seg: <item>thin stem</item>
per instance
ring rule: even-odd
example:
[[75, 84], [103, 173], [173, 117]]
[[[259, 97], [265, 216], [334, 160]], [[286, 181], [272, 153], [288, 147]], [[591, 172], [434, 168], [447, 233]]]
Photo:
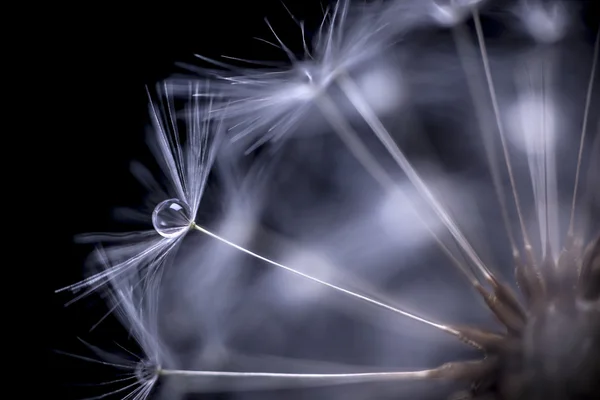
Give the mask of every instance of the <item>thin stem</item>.
[[[258, 240], [271, 243], [277, 248], [288, 253], [296, 253], [302, 250], [294, 243], [288, 239], [273, 231], [264, 226], [257, 225], [255, 232]], [[351, 283], [352, 287], [364, 293], [375, 293], [377, 298], [382, 302], [390, 304], [394, 304], [396, 301], [385, 294], [380, 292], [378, 288], [362, 279], [348, 270], [342, 271], [345, 282]], [[473, 277], [472, 285], [480, 295], [485, 292], [484, 297], [488, 296], [486, 289]], [[443, 251], [447, 252], [448, 257], [461, 268], [460, 262], [454, 256], [441, 242], [440, 244]], [[472, 340], [465, 340], [465, 338], [460, 338], [462, 342], [481, 350], [481, 345]], [[381, 322], [380, 318], [375, 318], [374, 321], [377, 325]], [[367, 312], [367, 317], [372, 319], [373, 314]], [[353, 308], [352, 312], [360, 311]], [[338, 276], [339, 270], [335, 272]]]
[[517, 192], [516, 185], [509, 154], [503, 124], [500, 117], [500, 112], [490, 67], [481, 23], [478, 12], [475, 10], [472, 12], [474, 21], [480, 50], [483, 62], [484, 69], [487, 82], [490, 93], [495, 118], [498, 129], [503, 151], [505, 161], [512, 190], [517, 213], [519, 220], [526, 250], [530, 264], [533, 264], [533, 255], [531, 245], [525, 225], [523, 215], [521, 209], [519, 197]]
[[481, 79], [479, 71], [467, 61], [473, 57], [474, 53], [469, 39], [463, 25], [457, 25], [453, 31], [455, 42], [461, 63], [464, 70], [471, 97], [475, 108], [480, 132], [481, 132], [484, 140], [484, 147], [486, 151], [486, 157], [493, 183], [500, 206], [501, 214], [514, 259], [518, 260], [520, 256], [511, 226], [506, 203], [506, 196], [501, 181], [496, 154], [494, 150], [493, 135], [484, 113], [481, 100], [485, 98], [484, 90], [478, 83]]
[[160, 369], [156, 373], [161, 376], [203, 377], [244, 378], [274, 378], [280, 380], [339, 381], [336, 383], [351, 383], [374, 380], [406, 380], [425, 379], [431, 377], [436, 370], [427, 370], [404, 372], [387, 372], [365, 373], [331, 374], [309, 374], [287, 373], [251, 372], [200, 371]]
[[340, 287], [321, 280], [279, 263], [253, 252], [226, 239], [204, 228], [193, 223], [191, 227], [219, 241], [251, 256], [265, 262], [312, 281], [359, 299], [417, 321], [433, 327], [456, 336], [460, 338], [460, 333], [456, 330], [445, 325], [435, 323], [424, 318], [415, 315], [406, 311], [393, 307], [370, 298]]
[[544, 49], [541, 55], [541, 79], [542, 105], [541, 126], [543, 145], [543, 168], [544, 206], [545, 231], [543, 233], [541, 239], [543, 243], [543, 256], [547, 259], [555, 259], [553, 252], [554, 248], [552, 239], [554, 235], [552, 235], [556, 230], [554, 214], [554, 206], [558, 201], [555, 197], [550, 195], [555, 193], [555, 180], [556, 176], [552, 174], [555, 172], [555, 153], [553, 144], [549, 139], [549, 134], [554, 134], [554, 132], [548, 132], [547, 115], [548, 106], [547, 101], [550, 97], [547, 92], [551, 89], [547, 85], [548, 63], [547, 59], [548, 57], [547, 53]]
[[420, 194], [429, 204], [463, 250], [488, 281], [492, 280], [493, 276], [459, 229], [448, 213], [442, 206], [418, 174], [397, 145], [387, 130], [361, 95], [359, 89], [347, 74], [341, 76], [338, 80], [339, 85], [350, 101], [384, 146], [397, 163]]
[[264, 378], [276, 382], [290, 382], [300, 384], [317, 384], [321, 385], [344, 384], [378, 381], [403, 381], [412, 380], [439, 379], [459, 381], [461, 380], [472, 381], [479, 379], [487, 374], [495, 365], [494, 360], [486, 359], [485, 360], [467, 361], [446, 363], [436, 368], [416, 371], [394, 372], [355, 373], [321, 374], [276, 373], [264, 372], [237, 372], [215, 371], [204, 371], [157, 369], [156, 376], [176, 376], [192, 378], [229, 378], [238, 381], [247, 378]]
[[569, 237], [572, 237], [574, 232], [574, 217], [577, 198], [578, 185], [579, 181], [582, 157], [586, 133], [592, 94], [595, 76], [598, 60], [600, 37], [600, 29], [599, 29], [596, 36], [592, 65], [587, 91], [582, 128], [580, 136], [580, 143], [579, 147], [576, 171], [572, 202], [570, 220], [568, 233]]

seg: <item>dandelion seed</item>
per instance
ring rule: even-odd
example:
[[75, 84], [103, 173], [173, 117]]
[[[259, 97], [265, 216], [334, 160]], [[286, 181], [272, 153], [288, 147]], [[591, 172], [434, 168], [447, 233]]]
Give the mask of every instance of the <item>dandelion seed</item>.
[[[307, 47], [303, 24], [295, 20], [300, 27], [305, 54], [300, 59], [281, 41], [273, 28], [269, 25], [276, 40], [272, 45], [280, 49], [288, 56], [291, 66], [280, 65], [277, 69], [270, 68], [258, 73], [256, 69], [238, 68], [219, 63], [221, 67], [232, 72], [225, 72], [189, 67], [202, 75], [217, 78], [211, 85], [209, 96], [224, 99], [220, 102], [216, 102], [211, 112], [215, 119], [223, 119], [228, 125], [228, 130], [233, 133], [235, 141], [249, 136], [254, 142], [249, 152], [270, 140], [278, 140], [296, 129], [302, 120], [310, 116], [315, 107], [315, 101], [321, 97], [326, 96], [331, 85], [341, 71], [353, 71], [368, 61], [381, 54], [382, 47], [387, 45], [385, 38], [386, 31], [379, 16], [373, 13], [350, 13], [350, 0], [339, 0], [331, 11], [327, 12], [315, 37], [312, 51]], [[204, 92], [197, 96], [206, 96]]]
[[[188, 114], [189, 118], [185, 122], [185, 144], [176, 120], [173, 97], [169, 85], [164, 85], [159, 91], [159, 103], [153, 101], [151, 96], [150, 109], [153, 132], [149, 144], [169, 183], [168, 194], [162, 194], [164, 200], [155, 206], [151, 216], [153, 230], [116, 235], [104, 234], [81, 235], [80, 240], [86, 242], [112, 244], [103, 251], [111, 266], [75, 284], [63, 288], [57, 291], [83, 292], [67, 304], [69, 304], [89, 294], [108, 282], [118, 278], [132, 269], [145, 269], [150, 276], [157, 269], [168, 263], [182, 239], [192, 226], [197, 214], [219, 141], [219, 128], [200, 116], [200, 103], [197, 99], [190, 104], [194, 111]], [[147, 185], [155, 189], [161, 186], [154, 181], [149, 182], [151, 176], [137, 168], [136, 170]], [[189, 86], [189, 92], [199, 89]]]

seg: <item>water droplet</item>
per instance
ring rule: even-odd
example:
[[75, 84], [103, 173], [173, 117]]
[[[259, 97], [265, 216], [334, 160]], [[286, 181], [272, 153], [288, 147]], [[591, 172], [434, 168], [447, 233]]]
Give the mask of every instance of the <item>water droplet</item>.
[[175, 238], [187, 232], [193, 222], [191, 218], [191, 212], [186, 204], [177, 199], [170, 199], [162, 202], [155, 207], [152, 217], [152, 222], [155, 229], [160, 235], [166, 238]]

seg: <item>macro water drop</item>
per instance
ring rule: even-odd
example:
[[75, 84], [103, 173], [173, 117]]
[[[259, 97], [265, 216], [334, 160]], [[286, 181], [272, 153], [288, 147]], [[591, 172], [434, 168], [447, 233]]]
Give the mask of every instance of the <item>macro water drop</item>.
[[153, 226], [157, 232], [157, 233], [166, 238], [175, 238], [187, 232], [193, 222], [189, 208], [185, 203], [177, 199], [168, 199], [158, 204], [153, 211], [152, 220]]

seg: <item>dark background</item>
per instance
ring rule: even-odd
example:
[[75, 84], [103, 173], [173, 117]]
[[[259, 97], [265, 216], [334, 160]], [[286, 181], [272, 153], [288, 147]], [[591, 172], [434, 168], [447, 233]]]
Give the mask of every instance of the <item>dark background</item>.
[[[40, 30], [39, 56], [43, 64], [44, 78], [42, 106], [48, 113], [41, 143], [45, 162], [41, 167], [51, 170], [52, 179], [41, 184], [49, 199], [45, 221], [51, 231], [40, 240], [48, 245], [47, 254], [36, 254], [35, 268], [42, 298], [34, 307], [26, 306], [25, 316], [37, 341], [42, 341], [44, 349], [43, 377], [48, 379], [49, 386], [43, 385], [44, 398], [81, 399], [103, 393], [103, 388], [80, 387], [80, 384], [114, 379], [110, 369], [99, 370], [94, 365], [56, 354], [54, 350], [90, 355], [77, 341], [105, 313], [97, 299], [65, 309], [62, 304], [69, 300], [68, 296], [53, 294], [54, 290], [81, 279], [82, 265], [91, 248], [73, 243], [73, 236], [78, 233], [92, 231], [109, 231], [116, 226], [111, 220], [114, 206], [138, 204], [143, 193], [129, 173], [129, 162], [146, 158], [144, 137], [147, 120], [147, 99], [144, 87], [166, 77], [174, 71], [174, 62], [193, 60], [193, 52], [215, 59], [222, 54], [251, 59], [283, 59], [283, 55], [270, 50], [251, 37], [271, 38], [263, 17], [272, 20], [278, 33], [300, 51], [299, 33], [278, 0], [219, 2], [205, 2], [200, 0], [186, 5], [169, 2], [149, 7], [124, 4], [120, 7], [88, 6], [51, 10], [58, 17], [48, 21], [48, 27]], [[319, 1], [284, 1], [299, 19], [306, 19], [309, 26], [316, 26], [322, 14]], [[597, 26], [599, 11], [597, 1], [584, 1], [586, 22], [589, 27]], [[103, 329], [110, 334], [106, 342], [128, 340], [115, 321], [108, 321]], [[36, 370], [38, 365], [26, 359], [28, 366]]]

